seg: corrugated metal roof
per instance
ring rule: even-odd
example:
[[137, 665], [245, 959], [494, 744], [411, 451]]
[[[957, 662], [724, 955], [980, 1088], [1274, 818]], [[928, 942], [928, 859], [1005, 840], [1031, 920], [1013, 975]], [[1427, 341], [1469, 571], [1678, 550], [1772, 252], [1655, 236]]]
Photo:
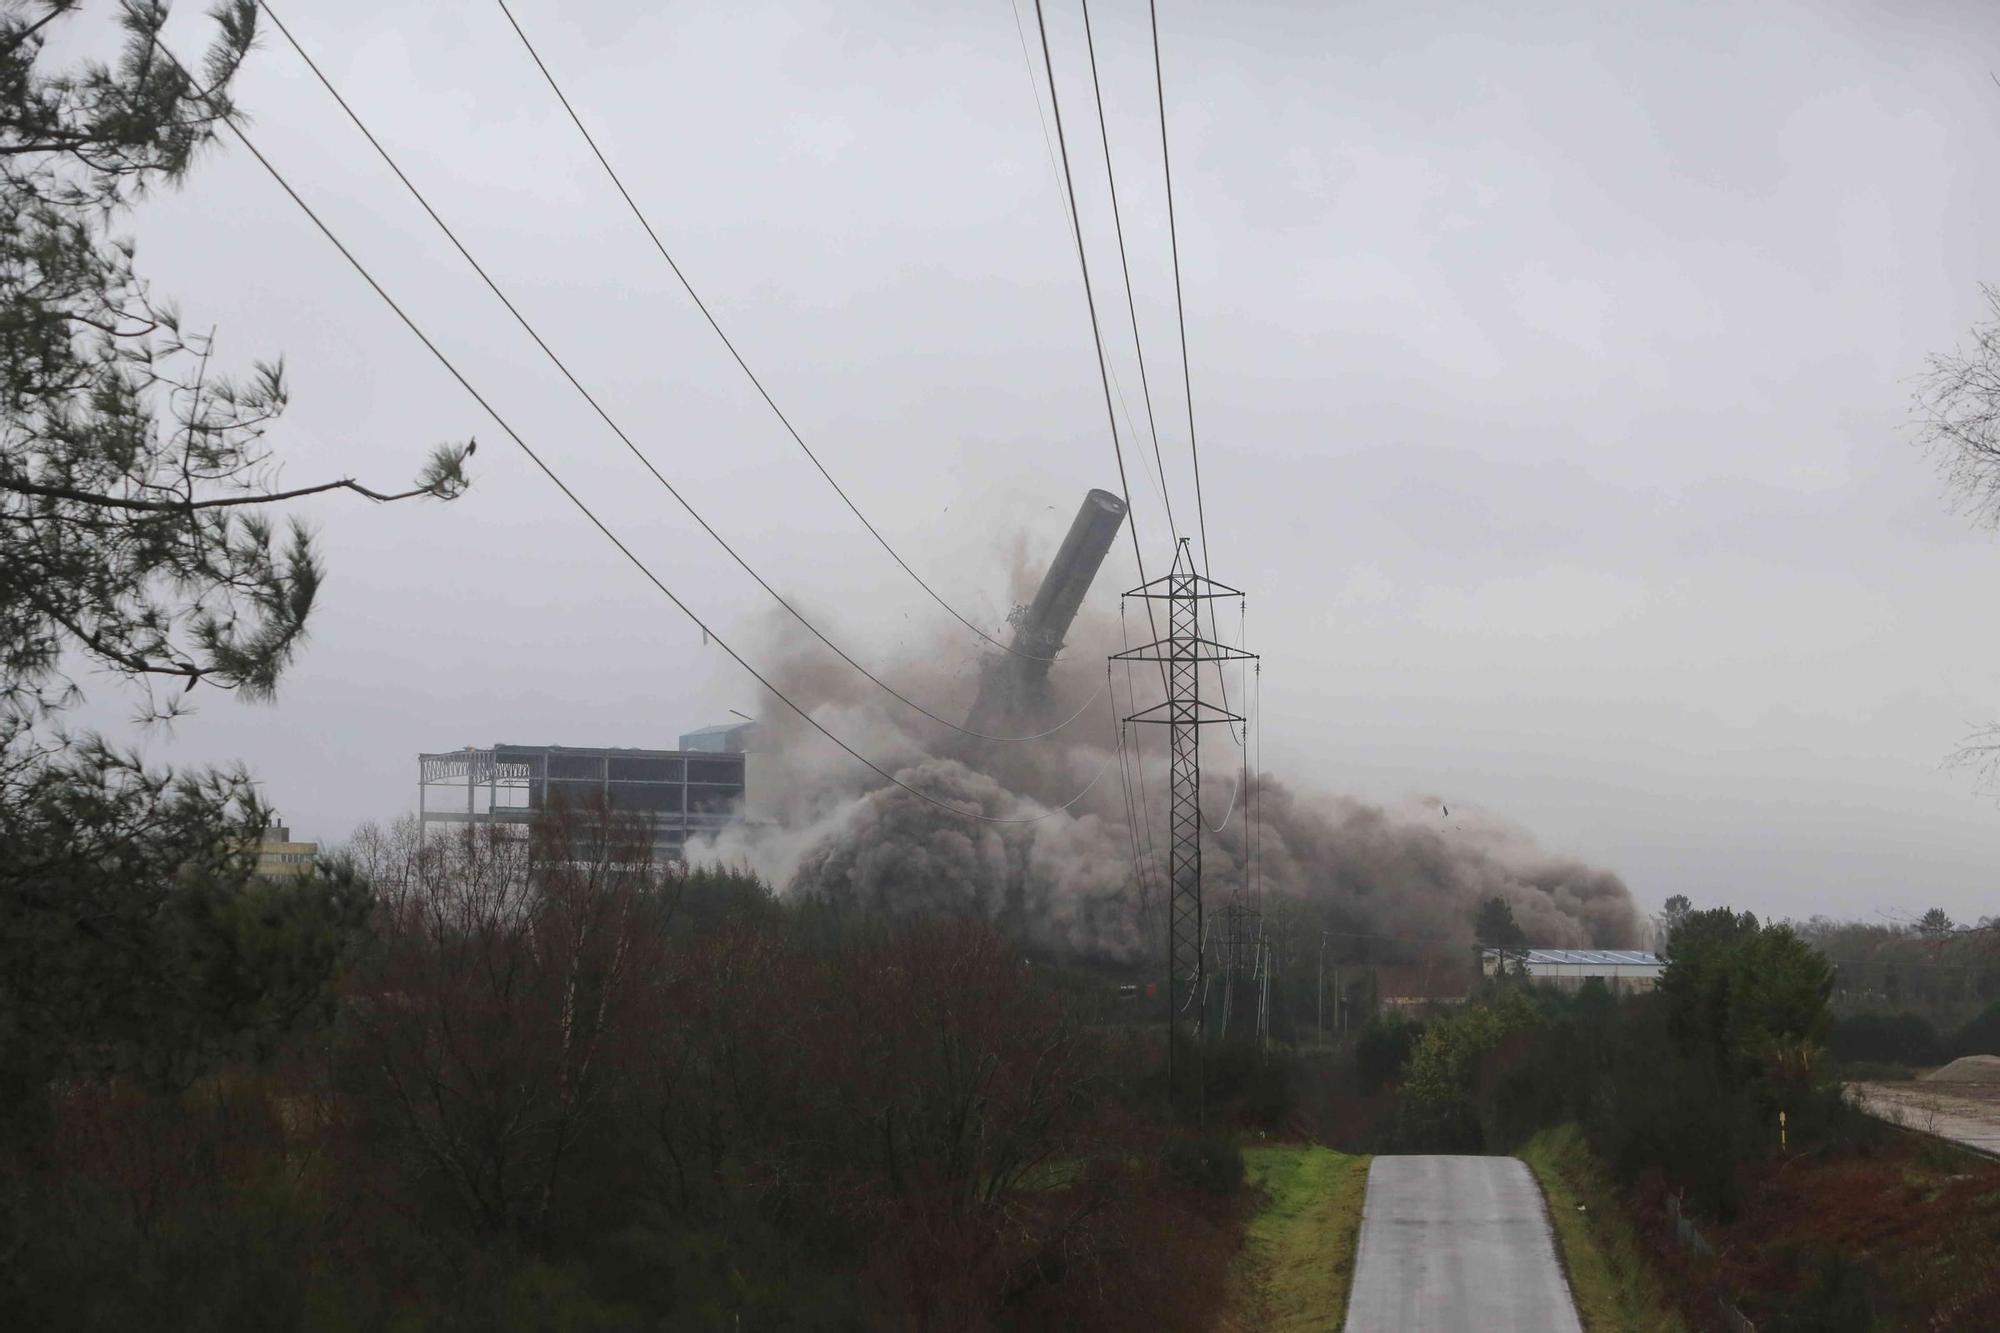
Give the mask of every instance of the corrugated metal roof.
[[1661, 966], [1663, 961], [1655, 954], [1641, 951], [1562, 949], [1527, 949], [1524, 960], [1531, 966], [1537, 965]]

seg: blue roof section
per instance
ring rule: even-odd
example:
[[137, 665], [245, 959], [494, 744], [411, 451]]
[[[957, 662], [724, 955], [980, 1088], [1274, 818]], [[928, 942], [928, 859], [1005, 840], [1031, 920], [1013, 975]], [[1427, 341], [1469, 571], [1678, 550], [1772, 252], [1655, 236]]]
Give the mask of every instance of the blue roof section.
[[1524, 960], [1530, 965], [1662, 966], [1663, 962], [1657, 954], [1642, 951], [1563, 949], [1527, 949]]
[[680, 745], [683, 751], [727, 754], [744, 752], [748, 747], [755, 729], [755, 723], [745, 720], [709, 726], [681, 734]]

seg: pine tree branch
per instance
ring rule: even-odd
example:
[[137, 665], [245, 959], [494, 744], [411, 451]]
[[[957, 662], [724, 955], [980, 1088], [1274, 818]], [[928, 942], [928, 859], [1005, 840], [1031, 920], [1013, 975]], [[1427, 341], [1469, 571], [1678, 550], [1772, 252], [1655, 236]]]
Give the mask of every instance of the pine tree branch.
[[41, 484], [0, 476], [0, 488], [21, 494], [68, 500], [100, 507], [151, 513], [179, 513], [205, 509], [274, 503], [339, 489], [351, 490], [377, 502], [394, 502], [438, 493], [437, 486], [424, 486], [400, 493], [390, 494], [378, 492], [351, 479], [342, 479], [287, 491], [198, 500], [153, 501], [139, 500]]

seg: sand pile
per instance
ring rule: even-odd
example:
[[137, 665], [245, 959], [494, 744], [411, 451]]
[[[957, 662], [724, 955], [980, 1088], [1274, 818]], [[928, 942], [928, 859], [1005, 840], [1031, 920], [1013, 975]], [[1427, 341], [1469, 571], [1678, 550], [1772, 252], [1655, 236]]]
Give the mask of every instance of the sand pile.
[[1926, 1081], [1954, 1083], [2000, 1083], [2000, 1056], [1986, 1055], [1973, 1055], [1960, 1058], [1941, 1068], [1921, 1076]]

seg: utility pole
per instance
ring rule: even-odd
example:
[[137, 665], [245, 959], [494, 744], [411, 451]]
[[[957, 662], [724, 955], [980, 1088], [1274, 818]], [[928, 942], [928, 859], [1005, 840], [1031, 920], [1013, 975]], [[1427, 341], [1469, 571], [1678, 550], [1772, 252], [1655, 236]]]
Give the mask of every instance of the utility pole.
[[[1326, 934], [1323, 930], [1320, 934], [1316, 980], [1317, 1025], [1319, 1043], [1324, 1046], [1326, 1037], [1325, 1020], [1325, 954]], [[1336, 999], [1336, 1029], [1338, 1025], [1338, 1003]]]
[[1259, 908], [1259, 941], [1264, 972], [1260, 1008], [1263, 1051], [1268, 1054], [1273, 1019], [1272, 1004], [1272, 988], [1279, 961], [1279, 952], [1276, 943], [1265, 929], [1260, 902]]
[[1272, 978], [1272, 969], [1275, 964], [1275, 956], [1269, 941], [1259, 938], [1259, 966], [1261, 981], [1259, 992], [1259, 1024], [1260, 1054], [1267, 1059], [1268, 1055], [1271, 1017], [1270, 1008], [1270, 998]]
[[1168, 1093], [1170, 1104], [1176, 1088], [1174, 1048], [1188, 1006], [1197, 1006], [1193, 1027], [1198, 1115], [1206, 1121], [1202, 1058], [1206, 1014], [1203, 905], [1201, 871], [1200, 728], [1207, 724], [1244, 722], [1242, 717], [1200, 699], [1200, 669], [1206, 664], [1257, 659], [1256, 655], [1201, 637], [1199, 609], [1202, 600], [1244, 597], [1240, 591], [1215, 582], [1196, 571], [1188, 538], [1180, 538], [1169, 573], [1128, 592], [1126, 596], [1166, 602], [1168, 636], [1112, 656], [1111, 660], [1163, 662], [1167, 698], [1124, 719], [1169, 727], [1169, 896], [1166, 962], [1168, 1010]]

